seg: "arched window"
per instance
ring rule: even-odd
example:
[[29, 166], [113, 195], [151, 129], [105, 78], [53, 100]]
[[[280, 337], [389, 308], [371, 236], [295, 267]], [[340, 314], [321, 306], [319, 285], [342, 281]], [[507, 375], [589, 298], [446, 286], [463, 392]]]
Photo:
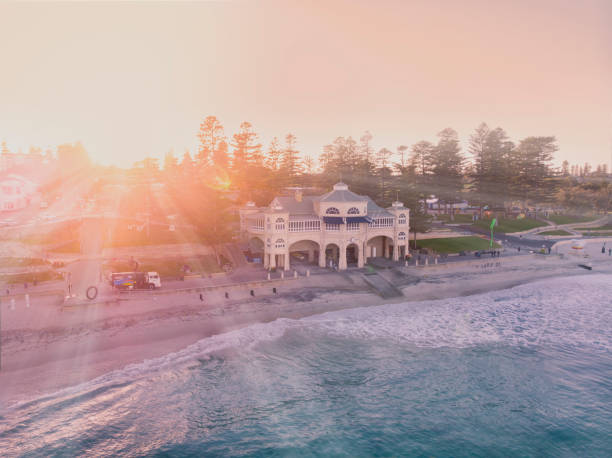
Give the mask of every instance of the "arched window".
[[326, 210], [326, 214], [338, 214], [340, 213], [338, 209], [334, 207], [331, 207]]
[[285, 247], [285, 243], [283, 239], [277, 239], [275, 243], [275, 248], [283, 248]]
[[352, 207], [348, 210], [348, 214], [358, 214], [360, 213], [358, 209], [356, 207]]
[[404, 214], [400, 214], [398, 217], [398, 224], [402, 225], [405, 224], [406, 224], [406, 215]]
[[275, 227], [277, 231], [286, 229], [285, 228], [285, 226], [284, 219], [280, 217], [276, 219]]
[[399, 232], [398, 235], [398, 240], [406, 240], [406, 233], [404, 232]]

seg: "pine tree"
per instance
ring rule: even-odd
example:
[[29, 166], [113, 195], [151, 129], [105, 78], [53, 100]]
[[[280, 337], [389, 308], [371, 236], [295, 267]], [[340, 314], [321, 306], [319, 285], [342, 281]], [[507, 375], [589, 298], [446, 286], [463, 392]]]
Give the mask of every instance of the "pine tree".
[[405, 155], [406, 157], [406, 151], [408, 150], [408, 146], [404, 145], [401, 145], [397, 147], [397, 152], [399, 160], [399, 163], [402, 169], [406, 166]]
[[216, 152], [219, 160], [219, 157], [218, 153], [221, 142], [225, 142], [224, 128], [215, 116], [208, 116], [200, 125], [199, 130], [197, 135], [200, 141], [197, 159], [199, 165], [204, 166], [209, 164], [211, 160], [214, 160], [215, 154]]
[[274, 137], [270, 143], [268, 148], [267, 155], [265, 163], [268, 168], [276, 172], [280, 167], [283, 152], [279, 144], [279, 141], [277, 137]]
[[439, 141], [433, 151], [432, 166], [438, 197], [443, 203], [451, 205], [451, 219], [454, 219], [453, 204], [459, 201], [459, 193], [463, 187], [462, 178], [462, 167], [464, 159], [461, 154], [457, 132], [450, 128], [447, 128], [438, 133]]
[[297, 140], [296, 136], [290, 133], [285, 136], [285, 147], [281, 159], [280, 169], [289, 182], [295, 180], [302, 170], [299, 157], [299, 152], [296, 148], [296, 144]]
[[232, 166], [235, 171], [242, 170], [249, 164], [263, 164], [263, 156], [261, 152], [261, 144], [259, 143], [257, 134], [253, 131], [252, 126], [248, 121], [241, 123], [239, 132], [233, 135], [233, 142], [231, 146], [234, 148]]

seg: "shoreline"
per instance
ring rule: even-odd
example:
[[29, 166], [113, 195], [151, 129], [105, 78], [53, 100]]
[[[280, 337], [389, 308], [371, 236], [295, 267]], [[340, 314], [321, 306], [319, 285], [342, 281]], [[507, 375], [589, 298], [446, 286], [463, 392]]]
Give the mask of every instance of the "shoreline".
[[[133, 300], [128, 306], [103, 309], [96, 307], [82, 311], [78, 316], [87, 320], [80, 322], [75, 318], [64, 327], [9, 331], [9, 339], [3, 346], [3, 369], [0, 373], [0, 407], [6, 408], [12, 405], [91, 380], [129, 365], [160, 357], [180, 350], [205, 338], [225, 333], [257, 323], [267, 323], [281, 318], [298, 319], [327, 312], [353, 308], [376, 306], [392, 303], [417, 302], [467, 296], [505, 289], [552, 277], [586, 275], [591, 272], [580, 270], [570, 263], [558, 261], [541, 263], [532, 259], [524, 259], [513, 265], [486, 272], [447, 269], [436, 271], [422, 271], [406, 276], [406, 282], [399, 286], [405, 296], [388, 299], [383, 299], [358, 282], [358, 277], [343, 276], [345, 284], [335, 285], [342, 279], [335, 279], [325, 286], [317, 286], [318, 280], [327, 280], [334, 277], [297, 282], [283, 294], [236, 300], [229, 303], [197, 303], [189, 294], [165, 294], [154, 299], [155, 303], [149, 298]], [[594, 273], [612, 273], [612, 266], [608, 262]]]

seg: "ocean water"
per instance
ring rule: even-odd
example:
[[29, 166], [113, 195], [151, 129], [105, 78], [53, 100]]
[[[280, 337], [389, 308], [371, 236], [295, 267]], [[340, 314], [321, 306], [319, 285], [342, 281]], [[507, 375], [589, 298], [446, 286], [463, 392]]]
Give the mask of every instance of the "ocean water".
[[99, 379], [0, 411], [0, 455], [51, 456], [416, 456], [439, 457], [576, 456], [585, 457], [612, 456], [612, 277], [595, 275], [542, 281], [499, 292], [454, 299], [389, 305], [332, 312], [299, 320], [284, 319], [205, 339], [179, 352], [109, 373]]

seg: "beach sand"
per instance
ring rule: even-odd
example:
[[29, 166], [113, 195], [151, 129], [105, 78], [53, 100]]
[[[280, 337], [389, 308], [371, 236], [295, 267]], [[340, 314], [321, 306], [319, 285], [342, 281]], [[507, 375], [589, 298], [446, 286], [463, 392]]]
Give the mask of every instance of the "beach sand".
[[[557, 256], [532, 256], [485, 259], [452, 265], [394, 269], [379, 272], [403, 291], [404, 296], [385, 301], [370, 289], [359, 272], [321, 275], [287, 281], [278, 287], [279, 294], [273, 294], [271, 288], [259, 288], [255, 297], [250, 296], [249, 287], [232, 291], [232, 300], [226, 300], [221, 291], [206, 293], [202, 302], [198, 293], [184, 293], [136, 295], [109, 305], [92, 305], [67, 309], [62, 307], [57, 297], [42, 298], [27, 309], [20, 303], [12, 313], [4, 309], [3, 324], [2, 370], [0, 374], [0, 406], [4, 407], [92, 379], [116, 369], [174, 352], [207, 337], [260, 322], [268, 322], [280, 318], [296, 319], [333, 310], [378, 305], [391, 302], [410, 302], [470, 295], [508, 288], [544, 278], [572, 275], [587, 275], [591, 272], [577, 267], [578, 259], [561, 259]], [[612, 273], [612, 259], [602, 258], [595, 262], [594, 273]]]

